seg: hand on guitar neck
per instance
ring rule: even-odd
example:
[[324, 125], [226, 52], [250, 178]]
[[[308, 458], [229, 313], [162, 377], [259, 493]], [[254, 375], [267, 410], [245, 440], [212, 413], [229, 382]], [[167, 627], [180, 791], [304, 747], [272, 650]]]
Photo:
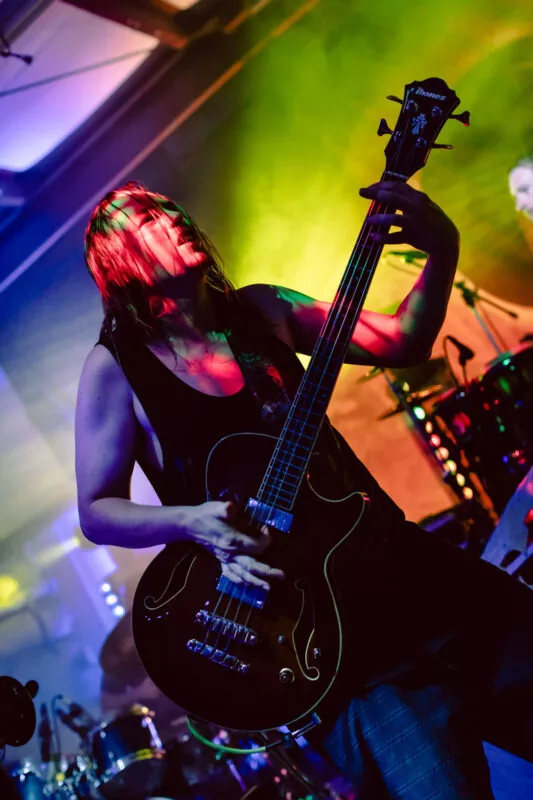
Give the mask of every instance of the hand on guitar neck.
[[[435, 253], [457, 255], [459, 244], [458, 229], [437, 204], [432, 201], [428, 196], [409, 185], [398, 181], [381, 181], [359, 191], [362, 197], [374, 200], [376, 204], [386, 204], [391, 210], [386, 213], [370, 213], [366, 221], [372, 225], [384, 226], [381, 231], [373, 231], [368, 235], [378, 244], [408, 244], [417, 249], [429, 254]], [[399, 231], [387, 232], [390, 226], [397, 227]]]

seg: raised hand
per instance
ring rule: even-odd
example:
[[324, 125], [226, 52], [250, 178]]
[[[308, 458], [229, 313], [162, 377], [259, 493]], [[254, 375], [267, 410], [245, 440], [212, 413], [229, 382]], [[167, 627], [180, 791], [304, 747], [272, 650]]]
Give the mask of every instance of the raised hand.
[[366, 219], [370, 224], [400, 227], [399, 231], [388, 232], [374, 231], [370, 235], [375, 242], [383, 244], [408, 244], [429, 254], [447, 255], [456, 253], [459, 246], [459, 234], [454, 224], [439, 206], [432, 201], [427, 195], [402, 182], [382, 181], [360, 190], [359, 195], [391, 206], [401, 213], [372, 214]]

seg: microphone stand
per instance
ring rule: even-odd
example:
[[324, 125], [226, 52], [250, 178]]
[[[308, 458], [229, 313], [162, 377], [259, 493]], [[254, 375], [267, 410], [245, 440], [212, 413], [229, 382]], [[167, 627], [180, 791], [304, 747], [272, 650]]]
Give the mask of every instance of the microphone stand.
[[481, 315], [476, 305], [477, 302], [482, 302], [495, 308], [505, 313], [513, 319], [518, 319], [518, 314], [503, 306], [485, 297], [480, 296], [477, 289], [467, 287], [464, 281], [454, 281], [453, 286], [459, 290], [466, 305], [471, 308], [479, 324], [495, 350], [497, 355], [501, 355], [504, 351], [490, 330], [486, 322]]

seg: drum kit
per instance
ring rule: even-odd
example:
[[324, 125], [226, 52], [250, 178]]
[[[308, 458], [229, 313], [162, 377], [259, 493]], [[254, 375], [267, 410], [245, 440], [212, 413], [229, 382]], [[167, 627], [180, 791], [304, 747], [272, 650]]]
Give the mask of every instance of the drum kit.
[[[434, 436], [438, 434], [448, 449], [454, 448], [454, 454], [465, 472], [475, 476], [497, 514], [501, 513], [519, 483], [533, 463], [533, 345], [523, 344], [514, 349], [503, 353], [491, 361], [480, 375], [466, 382], [450, 385], [449, 374], [441, 376], [441, 383], [418, 383], [410, 369], [401, 371], [401, 376], [389, 369], [387, 380], [398, 400], [397, 406], [381, 415], [380, 419], [385, 419], [397, 413], [424, 407], [424, 415], [418, 414], [418, 421], [424, 421], [418, 427]], [[443, 359], [431, 359], [436, 372]]]
[[112, 721], [99, 724], [90, 732], [88, 748], [83, 742], [79, 753], [68, 756], [59, 755], [51, 762], [38, 766], [30, 760], [11, 770], [11, 780], [17, 796], [24, 800], [78, 800], [82, 798], [113, 800], [148, 797], [154, 788], [159, 786], [166, 770], [165, 753], [153, 721], [153, 713], [146, 708], [140, 706]]
[[[390, 370], [384, 373], [390, 387], [398, 400], [398, 406], [381, 417], [385, 418], [401, 411], [407, 411], [420, 432], [440, 437], [447, 450], [453, 450], [453, 461], [460, 464], [463, 472], [471, 477], [482, 496], [481, 501], [498, 516], [501, 512], [533, 462], [533, 336], [527, 335], [520, 345], [510, 350], [503, 350], [493, 326], [489, 326], [477, 307], [481, 301], [516, 319], [518, 315], [467, 286], [463, 280], [453, 283], [474, 315], [495, 353], [495, 357], [485, 367], [480, 375], [468, 380], [465, 365], [476, 354], [452, 336], [445, 336], [445, 345], [450, 342], [456, 348], [459, 362], [463, 369], [462, 380], [458, 380], [450, 366], [449, 357], [432, 359], [419, 367], [396, 371]], [[390, 254], [402, 257], [409, 265], [421, 257], [418, 251]], [[418, 418], [412, 413], [418, 406]], [[439, 456], [438, 448], [431, 454]]]
[[[43, 703], [37, 733], [41, 749], [41, 762], [27, 761], [10, 766], [10, 799], [29, 800], [187, 800], [281, 800], [313, 797], [340, 800], [354, 798], [353, 791], [331, 766], [301, 740], [291, 748], [299, 752], [289, 756], [252, 745], [248, 737], [215, 728], [207, 723], [190, 725], [182, 710], [165, 698], [150, 682], [135, 650], [131, 628], [131, 616], [128, 612], [104, 640], [99, 659], [103, 674], [101, 704], [109, 714], [111, 707], [116, 712], [106, 721], [97, 721], [81, 706], [58, 694], [51, 704], [53, 720], [50, 725]], [[79, 736], [78, 752], [68, 755], [55, 752], [52, 744], [52, 730], [57, 727], [58, 720]], [[309, 794], [310, 778], [304, 779], [304, 773], [310, 774], [322, 789]], [[143, 703], [148, 696], [156, 712]], [[130, 702], [135, 693], [139, 702]], [[34, 729], [36, 717], [32, 707]], [[0, 781], [0, 796], [4, 799]]]
[[432, 419], [446, 431], [463, 455], [464, 461], [471, 472], [475, 473], [481, 482], [497, 513], [501, 513], [519, 483], [533, 463], [533, 345], [523, 344], [515, 349], [501, 354], [491, 361], [479, 377], [449, 390], [438, 397], [432, 411]]

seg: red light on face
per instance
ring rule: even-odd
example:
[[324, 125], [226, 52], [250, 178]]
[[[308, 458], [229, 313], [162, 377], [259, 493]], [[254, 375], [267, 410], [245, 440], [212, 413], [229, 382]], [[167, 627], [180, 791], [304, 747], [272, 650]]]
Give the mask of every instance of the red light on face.
[[439, 436], [435, 434], [432, 434], [430, 438], [430, 444], [434, 447], [439, 447], [441, 444], [441, 440]]

